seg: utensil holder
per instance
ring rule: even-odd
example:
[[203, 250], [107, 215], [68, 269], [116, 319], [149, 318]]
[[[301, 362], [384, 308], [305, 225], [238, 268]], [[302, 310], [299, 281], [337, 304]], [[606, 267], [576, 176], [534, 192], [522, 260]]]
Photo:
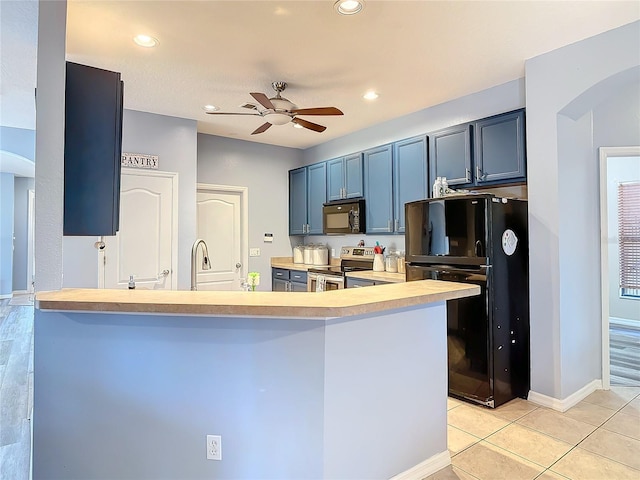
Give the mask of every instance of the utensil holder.
[[384, 259], [384, 255], [382, 254], [374, 254], [373, 269], [373, 271], [380, 272], [386, 271], [385, 270]]

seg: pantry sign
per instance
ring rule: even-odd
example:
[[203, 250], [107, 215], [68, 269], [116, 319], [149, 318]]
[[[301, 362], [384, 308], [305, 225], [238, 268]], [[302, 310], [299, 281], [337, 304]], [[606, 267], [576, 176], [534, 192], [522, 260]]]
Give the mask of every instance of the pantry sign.
[[152, 155], [139, 154], [127, 153], [123, 153], [121, 157], [121, 165], [124, 167], [128, 167], [150, 169], [158, 169], [158, 156]]

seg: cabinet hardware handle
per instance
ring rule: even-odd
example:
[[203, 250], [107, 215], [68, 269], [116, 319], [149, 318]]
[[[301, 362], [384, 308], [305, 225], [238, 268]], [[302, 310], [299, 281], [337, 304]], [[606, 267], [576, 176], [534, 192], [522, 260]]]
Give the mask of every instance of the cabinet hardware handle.
[[482, 172], [479, 166], [476, 166], [476, 180], [478, 181], [482, 181]]
[[465, 176], [466, 182], [471, 182], [471, 173], [470, 169], [466, 168], [465, 169]]
[[390, 219], [388, 221], [388, 231], [391, 232], [392, 230], [392, 223]]
[[395, 219], [394, 227], [394, 231], [397, 232], [398, 232], [399, 228], [399, 219]]
[[281, 272], [277, 272], [276, 275], [277, 276], [282, 276], [283, 274]]

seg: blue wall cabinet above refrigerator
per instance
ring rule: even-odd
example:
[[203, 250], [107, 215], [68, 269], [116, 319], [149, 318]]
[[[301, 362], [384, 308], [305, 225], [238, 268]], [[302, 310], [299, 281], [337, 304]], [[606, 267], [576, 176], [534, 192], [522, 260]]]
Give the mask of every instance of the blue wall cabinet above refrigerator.
[[323, 227], [322, 222], [322, 204], [326, 202], [326, 161], [306, 167], [303, 167], [289, 171], [289, 235], [322, 234]]
[[66, 67], [65, 106], [64, 183], [64, 205], [63, 234], [69, 236], [115, 236], [119, 226], [119, 215], [123, 98], [123, 84], [119, 73], [68, 62]]
[[363, 190], [363, 165], [361, 152], [351, 155], [327, 161], [327, 197], [328, 201], [361, 197], [364, 195]]
[[430, 144], [430, 161], [432, 176], [430, 183], [432, 184], [436, 177], [446, 177], [449, 185], [463, 185], [472, 183], [472, 167], [471, 132], [472, 128], [471, 124], [464, 124], [445, 129], [429, 134]]
[[428, 198], [427, 175], [427, 138], [423, 135], [394, 143], [393, 161], [394, 211], [394, 233], [405, 233], [405, 220], [404, 203]]
[[499, 115], [475, 122], [474, 129], [474, 145], [475, 179], [477, 184], [490, 182], [524, 180], [526, 176], [525, 165], [525, 142], [524, 111], [519, 111]]
[[497, 185], [526, 182], [525, 112], [521, 109], [440, 130], [429, 135], [430, 139], [430, 185], [439, 177], [446, 177], [449, 186], [468, 187], [490, 185]]

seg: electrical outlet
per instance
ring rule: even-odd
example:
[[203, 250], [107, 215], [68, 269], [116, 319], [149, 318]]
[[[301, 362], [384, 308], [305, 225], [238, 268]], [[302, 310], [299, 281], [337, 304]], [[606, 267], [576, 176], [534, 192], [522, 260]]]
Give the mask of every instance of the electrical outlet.
[[250, 248], [250, 252], [249, 253], [250, 257], [256, 257], [260, 256], [260, 248]]
[[206, 444], [207, 446], [207, 460], [221, 460], [221, 435], [207, 435], [207, 440]]

